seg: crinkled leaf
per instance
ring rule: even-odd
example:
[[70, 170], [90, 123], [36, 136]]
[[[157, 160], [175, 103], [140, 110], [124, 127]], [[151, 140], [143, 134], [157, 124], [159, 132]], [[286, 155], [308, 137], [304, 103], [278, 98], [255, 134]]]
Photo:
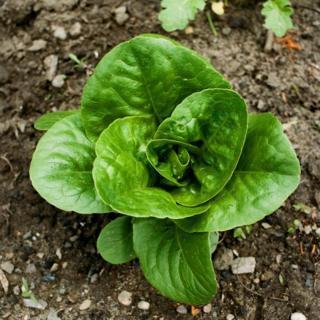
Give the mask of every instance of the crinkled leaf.
[[280, 207], [289, 195], [295, 190], [299, 183], [300, 177], [300, 169], [299, 162], [293, 149], [287, 137], [283, 132], [281, 124], [272, 114], [268, 113], [264, 114], [250, 115], [246, 142], [240, 160], [232, 178], [225, 187], [211, 203], [211, 208], [204, 214], [200, 216], [176, 222], [180, 227], [189, 232], [220, 231], [228, 230], [240, 226], [252, 224], [260, 220]]
[[42, 131], [44, 131], [48, 130], [57, 122], [64, 118], [73, 114], [81, 112], [78, 110], [67, 110], [69, 111], [65, 111], [51, 112], [43, 115], [36, 120], [34, 124], [35, 129]]
[[[247, 128], [247, 109], [244, 100], [234, 91], [227, 89], [207, 89], [200, 92], [192, 94], [176, 107], [171, 116], [164, 120], [159, 126], [155, 134], [155, 139], [150, 142], [147, 148], [147, 156], [152, 165], [162, 176], [179, 187], [172, 191], [172, 195], [177, 202], [186, 206], [196, 206], [209, 200], [221, 190], [230, 178], [238, 162], [245, 140]], [[190, 167], [195, 178], [187, 183], [183, 183], [183, 179], [190, 179], [191, 175], [190, 171], [180, 170], [181, 163], [176, 161], [176, 157], [169, 157], [175, 151], [167, 146], [184, 146], [183, 150], [192, 154]], [[163, 144], [163, 139], [167, 139], [168, 144]], [[169, 149], [167, 157], [165, 148]]]
[[261, 12], [265, 17], [265, 22], [264, 26], [268, 29], [273, 31], [278, 38], [284, 36], [287, 31], [293, 27], [291, 16], [293, 14], [293, 10], [291, 4], [289, 0], [268, 0], [263, 4], [263, 8]]
[[110, 263], [115, 264], [120, 264], [125, 263], [130, 261], [136, 257], [135, 253], [133, 249], [133, 233], [132, 226], [131, 217], [122, 216], [124, 217], [119, 217], [114, 220], [106, 225], [101, 232], [98, 238], [97, 243], [97, 247], [98, 251], [104, 259]]
[[230, 84], [205, 60], [192, 51], [165, 37], [153, 35], [143, 35], [134, 38], [115, 47], [100, 61], [94, 73], [88, 81], [83, 93], [81, 107], [82, 118], [89, 138], [95, 141], [103, 130], [115, 119], [127, 116], [148, 115], [153, 115], [160, 121], [169, 116], [177, 105], [185, 98], [195, 92], [208, 88], [229, 88]]
[[178, 219], [199, 214], [207, 210], [208, 205], [191, 208], [184, 207], [176, 204], [170, 193], [161, 188], [153, 187], [154, 183], [154, 174], [153, 170], [149, 164], [146, 155], [146, 148], [156, 129], [156, 123], [152, 117], [134, 116], [115, 120], [100, 136], [96, 144], [96, 151], [97, 157], [94, 162], [93, 175], [96, 188], [101, 198], [115, 210], [124, 214], [139, 217], [152, 217], [164, 218], [168, 217]]
[[193, 20], [198, 10], [203, 10], [205, 6], [205, 0], [162, 0], [161, 5], [163, 8], [159, 15], [159, 19], [161, 22], [163, 28], [168, 32], [184, 29], [188, 24], [190, 20]]
[[178, 228], [175, 224], [168, 220], [161, 220], [150, 218], [148, 219], [138, 219], [134, 220], [133, 231], [134, 249], [139, 259], [142, 269], [147, 280], [165, 296], [179, 302], [191, 304], [204, 304], [210, 302], [217, 289], [217, 285], [211, 259], [210, 237], [209, 233], [187, 233]]
[[51, 204], [65, 211], [74, 211], [80, 213], [105, 213], [111, 210], [108, 206], [101, 201], [95, 190], [92, 175], [92, 168], [95, 157], [94, 146], [86, 137], [79, 114], [75, 114], [67, 117], [55, 123], [44, 135], [40, 140], [34, 153], [30, 168], [30, 176], [33, 186], [44, 199]]

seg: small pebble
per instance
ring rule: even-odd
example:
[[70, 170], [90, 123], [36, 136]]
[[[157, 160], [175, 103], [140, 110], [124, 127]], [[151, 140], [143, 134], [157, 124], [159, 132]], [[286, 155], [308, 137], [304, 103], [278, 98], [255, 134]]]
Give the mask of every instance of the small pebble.
[[176, 311], [180, 314], [186, 314], [188, 313], [187, 308], [183, 305], [179, 305], [176, 309]]
[[28, 274], [31, 274], [36, 273], [37, 270], [34, 264], [32, 263], [30, 264], [28, 264], [25, 272]]
[[47, 320], [60, 320], [62, 319], [58, 316], [58, 312], [55, 310], [51, 308], [50, 309], [50, 310], [47, 317]]
[[[46, 47], [47, 43], [45, 40], [40, 39], [38, 40], [34, 40], [32, 44], [28, 49], [28, 51], [30, 51], [34, 52], [42, 50]], [[31, 235], [31, 232], [30, 233]]]
[[142, 310], [149, 310], [150, 306], [150, 303], [146, 301], [140, 301], [138, 304], [138, 308]]
[[43, 259], [44, 255], [44, 253], [40, 252], [38, 254], [37, 252], [37, 256], [39, 259]]
[[46, 309], [48, 303], [41, 299], [39, 300], [27, 299], [23, 299], [24, 305], [29, 308], [32, 308], [42, 310]]
[[56, 254], [59, 260], [63, 259], [62, 258], [62, 255], [61, 250], [59, 247], [56, 251]]
[[234, 320], [235, 319], [234, 315], [230, 314], [229, 314], [226, 316], [226, 320]]
[[98, 278], [98, 274], [96, 273], [94, 274], [90, 277], [90, 283], [92, 283], [92, 284], [96, 282], [97, 282]]
[[312, 231], [312, 226], [311, 225], [307, 225], [304, 227], [304, 231], [307, 235], [311, 233]]
[[282, 257], [279, 253], [276, 257], [276, 260], [277, 264], [280, 264], [282, 259]]
[[132, 293], [129, 292], [124, 290], [124, 291], [121, 292], [118, 296], [118, 301], [123, 305], [128, 306], [132, 304]]
[[293, 320], [307, 320], [306, 316], [303, 314], [299, 312], [296, 312], [292, 314], [290, 319]]
[[222, 32], [223, 35], [227, 36], [232, 33], [230, 32], [232, 31], [230, 27], [224, 27], [221, 32]]
[[58, 56], [56, 55], [48, 55], [44, 60], [44, 64], [46, 68], [46, 79], [50, 81], [51, 81], [55, 78], [54, 77], [56, 74], [58, 63]]
[[117, 23], [117, 24], [122, 25], [129, 19], [129, 15], [126, 12], [126, 7], [124, 6], [120, 6], [114, 10], [115, 15], [115, 19]]
[[78, 236], [76, 235], [72, 236], [68, 239], [72, 242], [75, 242], [78, 238]]
[[212, 305], [210, 304], [208, 304], [203, 307], [203, 312], [206, 313], [210, 313], [212, 310]]
[[17, 286], [13, 287], [13, 291], [14, 295], [18, 296], [19, 294], [20, 296], [20, 289], [19, 285], [15, 285]]
[[25, 240], [30, 238], [32, 235], [31, 231], [26, 232], [23, 236], [24, 241]]
[[233, 274], [238, 274], [253, 273], [255, 269], [256, 263], [256, 261], [254, 257], [239, 257], [233, 261], [231, 266]]
[[53, 87], [59, 88], [63, 87], [65, 78], [65, 75], [61, 74], [58, 75], [53, 78], [52, 83]]
[[81, 33], [81, 24], [79, 22], [75, 22], [77, 23], [74, 23], [71, 27], [69, 32], [71, 36], [75, 37], [80, 35]]
[[86, 309], [90, 308], [91, 304], [91, 300], [87, 299], [85, 300], [80, 304], [79, 309], [79, 310], [83, 311], [84, 310], [88, 310]]
[[61, 40], [65, 40], [67, 38], [67, 34], [65, 30], [62, 26], [53, 26], [52, 28], [54, 32], [53, 33], [54, 37], [55, 37]]
[[50, 271], [51, 272], [56, 272], [57, 271], [59, 267], [58, 263], [54, 263], [51, 268]]
[[273, 227], [269, 224], [264, 222], [263, 221], [262, 226], [264, 229], [269, 229]]
[[185, 34], [189, 35], [187, 34], [193, 34], [194, 32], [194, 31], [193, 27], [189, 26], [185, 29]]
[[231, 249], [225, 248], [221, 247], [223, 248], [219, 248], [216, 254], [215, 253], [214, 265], [217, 270], [228, 270], [233, 261], [233, 252]]
[[14, 269], [14, 265], [11, 262], [7, 261], [0, 264], [2, 265], [0, 266], [2, 270], [9, 274], [11, 274], [12, 273]]

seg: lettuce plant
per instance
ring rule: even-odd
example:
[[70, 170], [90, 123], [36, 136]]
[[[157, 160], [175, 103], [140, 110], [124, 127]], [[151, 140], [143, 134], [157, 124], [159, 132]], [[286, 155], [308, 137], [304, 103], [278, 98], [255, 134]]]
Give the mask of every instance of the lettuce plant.
[[39, 194], [51, 204], [65, 211], [72, 211], [84, 214], [116, 212], [119, 216], [104, 227], [97, 241], [98, 250], [106, 261], [115, 264], [125, 263], [137, 257], [148, 281], [164, 295], [176, 301], [193, 304], [208, 303], [217, 290], [217, 284], [212, 264], [211, 256], [217, 244], [219, 232], [254, 223], [277, 209], [298, 185], [300, 172], [299, 163], [292, 147], [282, 130], [280, 122], [270, 113], [250, 114], [242, 97], [231, 89], [230, 83], [205, 60], [194, 52], [171, 40], [157, 35], [140, 35], [115, 47], [100, 62], [84, 88], [80, 110], [47, 114], [35, 122], [36, 129], [47, 131], [40, 140], [33, 155], [30, 170], [32, 184]]

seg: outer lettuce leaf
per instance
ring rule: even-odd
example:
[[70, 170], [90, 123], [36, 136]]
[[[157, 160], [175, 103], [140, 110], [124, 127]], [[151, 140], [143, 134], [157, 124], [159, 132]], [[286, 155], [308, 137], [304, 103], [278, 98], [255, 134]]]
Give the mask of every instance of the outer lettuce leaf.
[[115, 119], [127, 116], [148, 115], [154, 115], [159, 122], [168, 117], [177, 105], [185, 98], [195, 92], [208, 88], [230, 88], [230, 84], [205, 60], [194, 52], [165, 37], [153, 35], [141, 35], [119, 45], [110, 51], [99, 63], [94, 73], [88, 81], [83, 92], [81, 107], [82, 118], [89, 138], [95, 141], [103, 130]]
[[51, 112], [43, 115], [36, 120], [34, 124], [35, 129], [42, 131], [44, 131], [48, 130], [57, 122], [68, 116], [72, 115], [73, 114], [80, 113], [80, 110], [67, 110], [69, 111], [65, 111]]
[[156, 124], [153, 117], [133, 116], [115, 120], [108, 128], [103, 131], [96, 144], [96, 151], [97, 157], [94, 162], [93, 175], [96, 188], [101, 198], [115, 210], [124, 214], [136, 217], [151, 217], [164, 218], [168, 217], [178, 219], [184, 218], [205, 212], [208, 208], [208, 204], [192, 208], [184, 207], [176, 204], [170, 193], [162, 189], [154, 187], [154, 177], [146, 156], [146, 148], [156, 129]]
[[[176, 107], [171, 116], [164, 120], [159, 126], [155, 134], [155, 139], [150, 142], [147, 148], [147, 156], [153, 167], [166, 179], [180, 187], [172, 190], [172, 195], [177, 202], [186, 206], [195, 206], [206, 202], [216, 195], [224, 186], [231, 177], [240, 157], [247, 131], [247, 109], [244, 100], [234, 91], [227, 89], [208, 89], [192, 94]], [[169, 156], [165, 157], [163, 153], [168, 144], [172, 146], [177, 145], [181, 146], [181, 142], [185, 144], [183, 150], [189, 150], [192, 155], [191, 165], [194, 176], [192, 180], [185, 184], [176, 178], [178, 173], [183, 179], [182, 170], [177, 170], [181, 164], [171, 157], [173, 150], [169, 150]], [[191, 174], [184, 168], [186, 179], [190, 180]], [[163, 143], [164, 139], [168, 140], [167, 145]]]
[[105, 226], [101, 232], [98, 238], [97, 243], [97, 247], [98, 251], [104, 259], [110, 263], [115, 264], [120, 264], [128, 262], [136, 257], [135, 253], [133, 249], [133, 230], [132, 226], [131, 217], [122, 216], [117, 218]]
[[210, 209], [204, 214], [198, 217], [176, 221], [177, 224], [186, 231], [191, 232], [203, 232], [222, 231], [232, 229], [239, 226], [252, 224], [262, 219], [279, 208], [289, 195], [295, 190], [299, 183], [300, 177], [300, 169], [299, 162], [293, 149], [286, 135], [283, 133], [281, 124], [272, 114], [266, 113], [266, 114], [249, 115], [249, 123], [246, 141], [240, 160], [232, 178], [218, 196], [212, 200]]
[[195, 233], [193, 234], [184, 232], [168, 220], [161, 220], [151, 218], [147, 219], [135, 219], [133, 229], [134, 249], [138, 256], [143, 271], [147, 280], [165, 296], [176, 301], [191, 304], [204, 304], [210, 302], [217, 289], [217, 285], [211, 259], [211, 252], [210, 237], [209, 233]]
[[95, 190], [92, 175], [92, 168], [95, 157], [94, 146], [86, 137], [79, 114], [75, 114], [67, 117], [55, 123], [44, 135], [40, 140], [34, 153], [30, 168], [30, 176], [33, 186], [46, 201], [60, 209], [67, 211], [74, 211], [80, 213], [104, 213], [108, 212], [112, 209], [102, 202]]

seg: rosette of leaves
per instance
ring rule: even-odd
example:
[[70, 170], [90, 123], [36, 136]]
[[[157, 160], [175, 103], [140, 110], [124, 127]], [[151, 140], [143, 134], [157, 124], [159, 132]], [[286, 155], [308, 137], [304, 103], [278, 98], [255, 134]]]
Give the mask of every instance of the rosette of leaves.
[[116, 212], [120, 216], [107, 224], [100, 234], [97, 245], [100, 253], [104, 259], [113, 264], [125, 263], [137, 257], [147, 280], [164, 295], [176, 301], [193, 304], [208, 303], [216, 292], [217, 286], [211, 256], [217, 244], [219, 232], [254, 223], [277, 209], [298, 185], [300, 172], [298, 160], [292, 147], [282, 130], [280, 122], [271, 114], [249, 114], [244, 100], [218, 72], [204, 59], [194, 52], [167, 38], [156, 35], [141, 35], [119, 45], [104, 56], [85, 86], [80, 110], [48, 114], [36, 121], [35, 127], [41, 130], [48, 130], [39, 141], [31, 162], [30, 175], [34, 187], [44, 199], [60, 209], [84, 214]]

